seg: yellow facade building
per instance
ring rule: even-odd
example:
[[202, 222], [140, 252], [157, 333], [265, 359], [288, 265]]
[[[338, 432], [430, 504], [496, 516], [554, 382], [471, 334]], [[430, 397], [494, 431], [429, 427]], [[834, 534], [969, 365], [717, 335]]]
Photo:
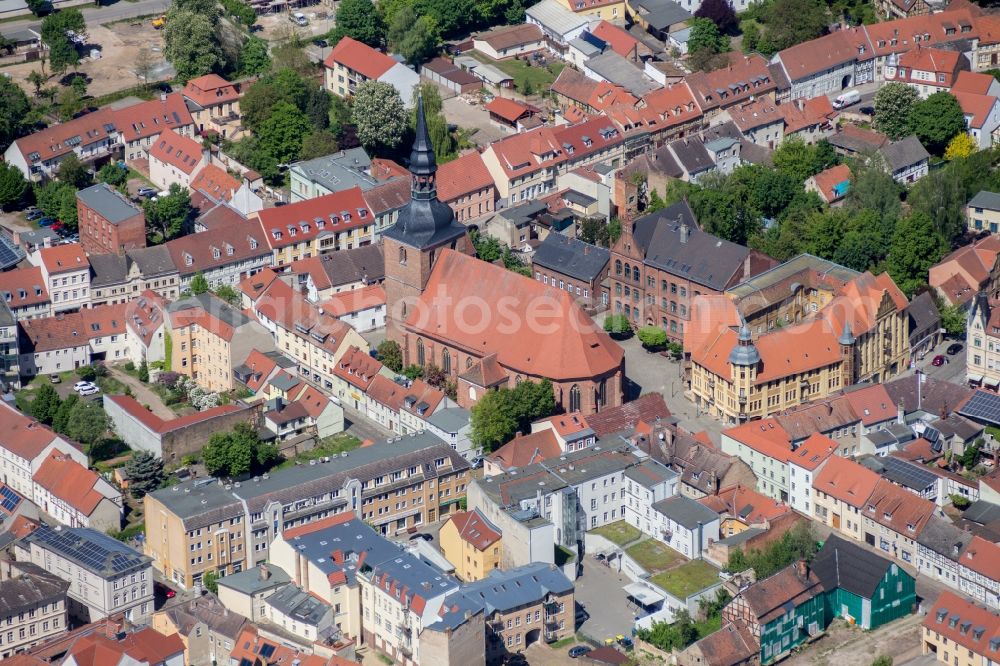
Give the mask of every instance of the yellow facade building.
[[484, 515], [476, 510], [455, 513], [442, 527], [439, 533], [441, 548], [445, 556], [456, 568], [456, 574], [461, 580], [469, 582], [483, 579], [492, 571], [499, 568], [502, 536], [500, 530], [489, 522]]
[[560, 0], [560, 4], [570, 11], [578, 15], [614, 22], [624, 23], [626, 15], [626, 0]]

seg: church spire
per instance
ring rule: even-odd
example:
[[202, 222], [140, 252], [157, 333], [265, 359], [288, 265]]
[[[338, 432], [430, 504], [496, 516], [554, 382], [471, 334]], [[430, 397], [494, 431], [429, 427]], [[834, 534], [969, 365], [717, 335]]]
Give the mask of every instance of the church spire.
[[436, 160], [426, 123], [423, 99], [421, 94], [418, 98], [415, 138], [411, 151], [409, 168], [411, 173], [411, 197], [416, 200], [428, 200], [436, 198]]

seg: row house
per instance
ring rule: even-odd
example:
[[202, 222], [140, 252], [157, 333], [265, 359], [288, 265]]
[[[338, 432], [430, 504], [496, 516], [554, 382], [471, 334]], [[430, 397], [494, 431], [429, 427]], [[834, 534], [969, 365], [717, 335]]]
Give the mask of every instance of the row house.
[[905, 489], [892, 483], [884, 478], [880, 478], [870, 497], [866, 501], [863, 513], [862, 526], [864, 541], [870, 546], [876, 547], [908, 565], [914, 565], [917, 560], [917, 539], [930, 517], [935, 514], [936, 508], [933, 502], [917, 497]]
[[997, 301], [988, 299], [984, 293], [980, 292], [974, 298], [968, 315], [969, 345], [966, 362], [967, 366], [967, 380], [974, 386], [993, 388], [1000, 386], [1000, 310], [997, 306]]
[[867, 501], [880, 481], [880, 477], [870, 470], [851, 460], [834, 455], [826, 463], [823, 468], [815, 477], [813, 483], [813, 516], [825, 525], [858, 541], [863, 541], [862, 516]]
[[950, 519], [932, 516], [917, 538], [917, 570], [920, 574], [941, 582], [953, 589], [960, 589], [959, 567], [959, 560], [966, 547], [973, 538], [973, 534], [955, 525]]
[[126, 251], [122, 254], [101, 254], [89, 256], [91, 272], [90, 281], [91, 306], [122, 304], [127, 303], [148, 290], [167, 300], [176, 300], [186, 287], [182, 287], [181, 275], [170, 254], [170, 243]]
[[41, 317], [48, 317], [51, 313], [51, 301], [48, 294], [47, 283], [39, 266], [28, 266], [0, 273], [0, 293], [14, 317], [18, 321]]
[[559, 74], [550, 89], [564, 117], [574, 117], [580, 114], [599, 114], [608, 110], [613, 106], [621, 106], [634, 109], [639, 108], [640, 100], [620, 86], [604, 81], [598, 81], [588, 77], [571, 67], [565, 67]]
[[958, 666], [978, 666], [995, 663], [1000, 656], [1000, 616], [969, 601], [949, 591], [943, 591], [929, 609], [922, 623], [921, 634], [921, 654], [934, 656], [936, 662]]
[[[185, 235], [167, 242], [164, 246], [169, 253], [171, 262], [177, 269], [179, 291], [189, 290], [191, 281], [197, 275], [203, 276], [213, 290], [224, 285], [235, 288], [244, 280], [271, 266], [274, 258], [259, 220], [251, 218], [245, 221], [234, 221], [213, 226], [210, 231]], [[156, 286], [147, 284], [147, 288], [158, 291]]]
[[934, 48], [924, 48], [918, 44], [916, 48], [900, 55], [892, 54], [887, 58], [883, 71], [885, 82], [897, 82], [906, 84], [916, 91], [920, 99], [924, 99], [937, 92], [950, 90], [954, 85], [960, 72], [969, 68], [968, 60], [960, 53], [954, 51]]
[[950, 91], [961, 107], [965, 118], [968, 132], [980, 149], [990, 148], [1000, 137], [1000, 83], [989, 74], [960, 71]]
[[499, 198], [506, 204], [512, 205], [535, 198], [554, 189], [557, 175], [571, 171], [577, 167], [607, 161], [614, 167], [621, 166], [623, 158], [624, 139], [620, 131], [606, 117], [596, 117], [574, 125], [555, 128], [545, 127], [506, 138], [490, 145], [482, 155], [482, 160], [496, 185]]
[[405, 378], [391, 379], [382, 375], [376, 375], [368, 387], [366, 394], [366, 415], [391, 432], [403, 435], [423, 430], [423, 419], [453, 404], [440, 390], [432, 387], [420, 379], [410, 380]]
[[1000, 546], [980, 536], [973, 536], [964, 549], [958, 561], [959, 581], [958, 589], [994, 611], [1000, 610]]
[[199, 170], [210, 163], [209, 151], [191, 137], [172, 130], [165, 130], [157, 136], [148, 152], [149, 178], [154, 184], [164, 190], [168, 190], [175, 184], [186, 190], [190, 189], [191, 184]]
[[49, 247], [44, 247], [29, 255], [28, 259], [31, 264], [40, 268], [44, 282], [51, 300], [53, 313], [60, 312], [74, 312], [91, 305], [90, 284], [91, 270], [85, 249], [78, 243]]
[[0, 659], [10, 659], [14, 663], [23, 658], [17, 656], [39, 644], [63, 634], [68, 629], [67, 594], [70, 583], [28, 562], [17, 562], [5, 561], [0, 568], [0, 583], [4, 588], [4, 595], [0, 601], [0, 616], [6, 618], [5, 629], [0, 635]]
[[264, 239], [271, 250], [274, 266], [284, 266], [298, 260], [305, 259], [338, 250], [348, 250], [374, 243], [377, 239], [374, 231], [376, 219], [365, 200], [360, 187], [353, 188], [283, 206], [258, 211], [255, 216], [264, 231]]
[[114, 122], [119, 134], [119, 140], [123, 147], [124, 158], [127, 164], [144, 163], [148, 160], [150, 150], [160, 135], [169, 130], [186, 137], [192, 137], [196, 134], [193, 120], [181, 93], [161, 94], [159, 98], [129, 106], [113, 111]]
[[102, 477], [70, 457], [58, 452], [53, 452], [47, 457], [33, 477], [34, 486], [33, 501], [44, 513], [63, 525], [70, 527], [86, 527], [105, 532], [119, 530], [124, 512], [121, 492]]
[[45, 179], [54, 177], [60, 163], [69, 153], [74, 153], [81, 161], [88, 162], [108, 158], [117, 150], [119, 140], [113, 110], [102, 108], [69, 121], [56, 124], [18, 139], [11, 143], [4, 153], [4, 161], [20, 170], [23, 176], [31, 182], [40, 182]]
[[146, 551], [154, 560], [154, 566], [169, 579], [187, 589], [200, 582], [206, 570], [224, 575], [244, 571], [269, 559], [269, 547], [276, 537], [288, 530], [346, 512], [361, 518], [382, 534], [394, 535], [449, 515], [463, 500], [469, 479], [469, 464], [446, 444], [428, 432], [391, 439], [338, 456], [311, 461], [309, 465], [294, 466], [240, 482], [227, 483], [214, 479], [199, 479], [146, 495], [147, 534]]
[[705, 115], [705, 120], [710, 120], [723, 111], [747, 102], [773, 102], [777, 86], [766, 59], [755, 53], [746, 55], [736, 52], [727, 54], [727, 64], [710, 72], [695, 72], [685, 77], [685, 81], [693, 93], [697, 104]]
[[29, 376], [56, 374], [89, 365], [96, 361], [123, 361], [128, 359], [129, 346], [127, 330], [125, 324], [125, 304], [98, 306], [77, 312], [60, 313], [50, 317], [33, 319], [20, 322], [19, 362], [22, 374]]
[[0, 430], [0, 481], [28, 499], [34, 498], [34, 476], [53, 453], [73, 460], [81, 467], [85, 469], [89, 462], [86, 454], [74, 445], [56, 434], [49, 428], [35, 421], [6, 403], [1, 403], [0, 410], [3, 426]]
[[451, 207], [458, 222], [465, 224], [494, 212], [497, 195], [497, 190], [492, 176], [483, 160], [482, 154], [477, 151], [472, 151], [453, 160], [440, 165], [436, 175], [437, 192], [439, 200]]
[[309, 302], [269, 269], [243, 281], [240, 286], [243, 296], [243, 306], [273, 335], [276, 348], [297, 363], [300, 374], [328, 390], [334, 388], [334, 375], [340, 359], [353, 346], [367, 351], [369, 345], [353, 328]]

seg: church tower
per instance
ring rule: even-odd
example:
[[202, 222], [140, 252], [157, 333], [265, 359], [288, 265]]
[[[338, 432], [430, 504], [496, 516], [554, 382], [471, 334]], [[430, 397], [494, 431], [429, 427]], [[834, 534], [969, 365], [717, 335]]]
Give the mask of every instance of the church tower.
[[415, 138], [410, 157], [411, 199], [400, 212], [396, 223], [383, 233], [385, 276], [384, 286], [387, 300], [387, 333], [389, 338], [402, 343], [402, 324], [412, 309], [414, 303], [423, 292], [440, 251], [446, 247], [468, 253], [471, 245], [464, 226], [456, 222], [451, 208], [438, 199], [436, 185], [436, 160], [427, 129], [422, 98], [418, 102]]

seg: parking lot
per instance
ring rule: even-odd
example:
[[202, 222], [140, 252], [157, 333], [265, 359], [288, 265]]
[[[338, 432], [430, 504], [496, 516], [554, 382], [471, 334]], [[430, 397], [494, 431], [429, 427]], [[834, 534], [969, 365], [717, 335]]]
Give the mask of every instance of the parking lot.
[[621, 634], [629, 637], [634, 623], [635, 607], [628, 600], [622, 588], [630, 582], [627, 576], [595, 561], [592, 557], [586, 556], [583, 561], [583, 576], [576, 581], [575, 599], [585, 609], [589, 616], [578, 628], [579, 632], [599, 642]]

